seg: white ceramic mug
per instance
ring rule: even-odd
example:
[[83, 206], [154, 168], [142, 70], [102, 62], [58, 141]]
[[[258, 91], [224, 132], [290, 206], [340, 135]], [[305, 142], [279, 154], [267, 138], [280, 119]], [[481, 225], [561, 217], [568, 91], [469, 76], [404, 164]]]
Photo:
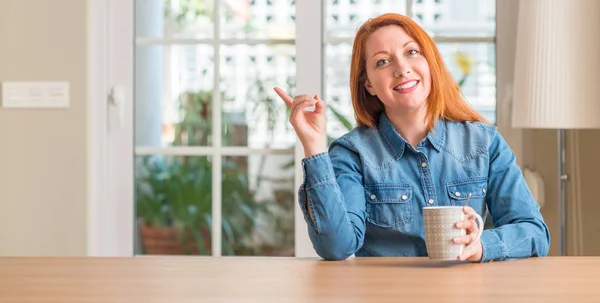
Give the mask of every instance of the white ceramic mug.
[[[462, 206], [438, 206], [436, 207], [423, 207], [425, 234], [425, 238], [427, 250], [430, 259], [435, 260], [457, 260], [465, 248], [469, 248], [479, 240], [483, 232], [484, 224], [482, 217], [475, 212], [464, 215]], [[456, 227], [456, 223], [471, 217], [476, 218], [479, 230], [476, 239], [468, 245], [462, 244], [458, 244], [453, 241], [454, 238], [466, 235], [466, 230], [461, 228]]]

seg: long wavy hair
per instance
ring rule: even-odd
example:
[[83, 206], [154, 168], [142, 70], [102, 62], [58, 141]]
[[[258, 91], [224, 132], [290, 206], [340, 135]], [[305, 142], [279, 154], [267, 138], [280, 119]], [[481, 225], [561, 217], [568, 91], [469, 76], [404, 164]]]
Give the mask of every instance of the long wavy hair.
[[490, 124], [485, 118], [471, 107], [464, 99], [459, 86], [446, 67], [434, 41], [419, 25], [409, 18], [402, 15], [389, 13], [379, 16], [364, 23], [358, 30], [354, 40], [351, 60], [350, 79], [351, 96], [357, 124], [367, 126], [372, 128], [377, 127], [380, 114], [385, 108], [377, 96], [370, 95], [365, 88], [365, 81], [367, 80], [365, 52], [365, 44], [370, 35], [378, 29], [385, 26], [394, 25], [402, 27], [416, 42], [420, 47], [423, 55], [428, 63], [431, 76], [431, 89], [427, 101], [427, 110], [426, 119], [428, 128], [430, 132], [439, 118], [451, 121], [477, 121]]

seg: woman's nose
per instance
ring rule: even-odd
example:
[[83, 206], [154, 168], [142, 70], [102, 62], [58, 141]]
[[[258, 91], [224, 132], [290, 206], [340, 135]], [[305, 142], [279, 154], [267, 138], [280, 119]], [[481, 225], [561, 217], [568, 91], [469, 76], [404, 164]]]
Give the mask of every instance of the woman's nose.
[[400, 77], [403, 76], [405, 77], [411, 73], [412, 71], [412, 69], [408, 63], [404, 60], [400, 60], [397, 62], [399, 62], [394, 73], [395, 78], [396, 77]]

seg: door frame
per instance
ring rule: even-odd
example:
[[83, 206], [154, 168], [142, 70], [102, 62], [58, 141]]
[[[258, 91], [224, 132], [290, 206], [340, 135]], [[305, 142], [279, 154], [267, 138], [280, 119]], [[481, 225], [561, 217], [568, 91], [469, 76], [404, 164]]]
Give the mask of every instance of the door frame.
[[[132, 256], [134, 244], [133, 189], [133, 111], [133, 25], [132, 19], [134, 4], [133, 0], [87, 0], [87, 125], [87, 256]], [[117, 86], [123, 88], [122, 93], [123, 101], [121, 109], [109, 102], [111, 90]], [[120, 110], [123, 110], [123, 121], [120, 125]]]

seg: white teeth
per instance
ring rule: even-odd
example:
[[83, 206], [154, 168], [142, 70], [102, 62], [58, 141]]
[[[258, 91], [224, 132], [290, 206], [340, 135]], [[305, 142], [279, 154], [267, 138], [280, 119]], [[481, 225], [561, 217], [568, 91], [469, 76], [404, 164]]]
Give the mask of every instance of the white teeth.
[[411, 88], [417, 84], [417, 81], [415, 80], [413, 81], [412, 81], [402, 85], [400, 85], [394, 88], [395, 90], [399, 90]]

